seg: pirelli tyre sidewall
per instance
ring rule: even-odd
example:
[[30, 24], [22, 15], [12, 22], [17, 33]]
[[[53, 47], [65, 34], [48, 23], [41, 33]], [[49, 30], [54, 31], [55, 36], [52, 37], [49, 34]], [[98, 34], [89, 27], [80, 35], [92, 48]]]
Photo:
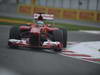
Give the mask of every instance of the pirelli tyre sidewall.
[[[20, 34], [20, 32], [19, 27], [14, 26], [14, 27], [11, 28], [9, 34], [9, 39], [15, 39], [20, 40], [21, 39]], [[8, 41], [8, 46], [12, 48], [17, 48], [19, 47], [15, 45]]]

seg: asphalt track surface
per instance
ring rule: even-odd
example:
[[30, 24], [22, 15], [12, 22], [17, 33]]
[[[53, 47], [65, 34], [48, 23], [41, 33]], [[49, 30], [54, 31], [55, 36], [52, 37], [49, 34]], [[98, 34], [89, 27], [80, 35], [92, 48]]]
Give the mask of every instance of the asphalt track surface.
[[[65, 57], [58, 54], [56, 52], [43, 50], [29, 49], [11, 49], [7, 47], [8, 35], [10, 27], [11, 26], [0, 26], [0, 75], [2, 75], [1, 73], [2, 69], [7, 69], [9, 71], [14, 73], [13, 75], [43, 75], [100, 75], [100, 65], [98, 64], [88, 62], [72, 58], [68, 57]], [[87, 41], [96, 41], [100, 40], [100, 35], [84, 33], [76, 32], [68, 32], [68, 41], [76, 42]], [[6, 74], [3, 75], [8, 75], [8, 73]], [[12, 75], [10, 73], [9, 75]], [[4, 72], [6, 72], [5, 70]]]

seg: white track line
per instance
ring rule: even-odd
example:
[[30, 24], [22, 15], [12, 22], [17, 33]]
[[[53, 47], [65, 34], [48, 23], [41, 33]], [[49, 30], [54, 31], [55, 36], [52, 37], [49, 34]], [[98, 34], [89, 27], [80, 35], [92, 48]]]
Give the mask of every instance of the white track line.
[[83, 30], [78, 31], [81, 32], [82, 32], [94, 34], [100, 34], [100, 31], [93, 31], [85, 30], [87, 31]]
[[73, 58], [76, 59], [78, 59], [84, 61], [93, 63], [98, 64], [100, 64], [99, 62], [87, 60], [77, 57], [65, 55], [60, 53], [58, 54], [60, 55]]
[[[77, 44], [81, 42], [68, 42], [69, 43], [69, 46], [70, 46], [69, 48], [67, 47], [67, 49], [64, 50], [63, 52], [59, 53], [60, 55], [62, 55], [62, 56], [67, 56], [67, 57], [76, 58], [76, 59], [83, 60], [83, 61], [93, 62], [93, 63], [100, 64], [99, 61], [92, 61], [92, 60], [87, 60], [82, 58], [93, 58], [92, 56], [91, 57], [84, 57], [84, 56], [82, 57], [82, 56], [69, 56], [69, 55], [66, 55], [66, 54], [76, 54], [77, 52], [73, 51], [73, 50], [71, 50], [70, 51], [68, 50], [68, 51], [65, 50], [70, 49], [71, 45], [72, 47]], [[95, 45], [98, 46], [96, 45], [96, 42], [94, 42]], [[88, 55], [87, 53], [86, 55]], [[80, 54], [80, 53], [77, 53]], [[88, 44], [88, 43], [86, 42]], [[90, 42], [91, 43], [91, 42]], [[92, 42], [93, 43], [93, 42]], [[72, 51], [72, 52], [71, 52]], [[81, 54], [82, 54], [82, 53]], [[65, 55], [64, 54], [65, 54]]]

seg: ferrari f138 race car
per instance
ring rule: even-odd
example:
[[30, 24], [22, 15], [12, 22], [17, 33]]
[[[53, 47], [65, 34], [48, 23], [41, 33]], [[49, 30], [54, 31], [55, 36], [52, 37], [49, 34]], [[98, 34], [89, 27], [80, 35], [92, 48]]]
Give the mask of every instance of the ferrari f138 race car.
[[15, 26], [10, 29], [9, 35], [8, 46], [11, 48], [25, 47], [34, 48], [40, 48], [53, 49], [55, 51], [60, 51], [64, 48], [66, 47], [67, 43], [67, 30], [62, 28], [56, 28], [51, 25], [53, 24], [45, 24], [43, 20], [53, 20], [54, 18], [54, 16], [49, 14], [34, 14], [34, 18], [36, 21], [36, 23], [33, 23], [25, 25]]

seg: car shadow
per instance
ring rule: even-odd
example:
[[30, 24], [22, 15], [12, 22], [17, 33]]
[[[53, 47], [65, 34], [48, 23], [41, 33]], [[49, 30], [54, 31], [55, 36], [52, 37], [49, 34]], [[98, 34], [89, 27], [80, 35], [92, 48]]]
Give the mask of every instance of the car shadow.
[[8, 50], [17, 50], [21, 51], [19, 50], [24, 51], [28, 51], [29, 53], [29, 51], [33, 52], [46, 53], [53, 54], [57, 54], [59, 52], [57, 52], [52, 49], [47, 49], [35, 48], [26, 48], [22, 47], [18, 48], [11, 48], [7, 46]]

